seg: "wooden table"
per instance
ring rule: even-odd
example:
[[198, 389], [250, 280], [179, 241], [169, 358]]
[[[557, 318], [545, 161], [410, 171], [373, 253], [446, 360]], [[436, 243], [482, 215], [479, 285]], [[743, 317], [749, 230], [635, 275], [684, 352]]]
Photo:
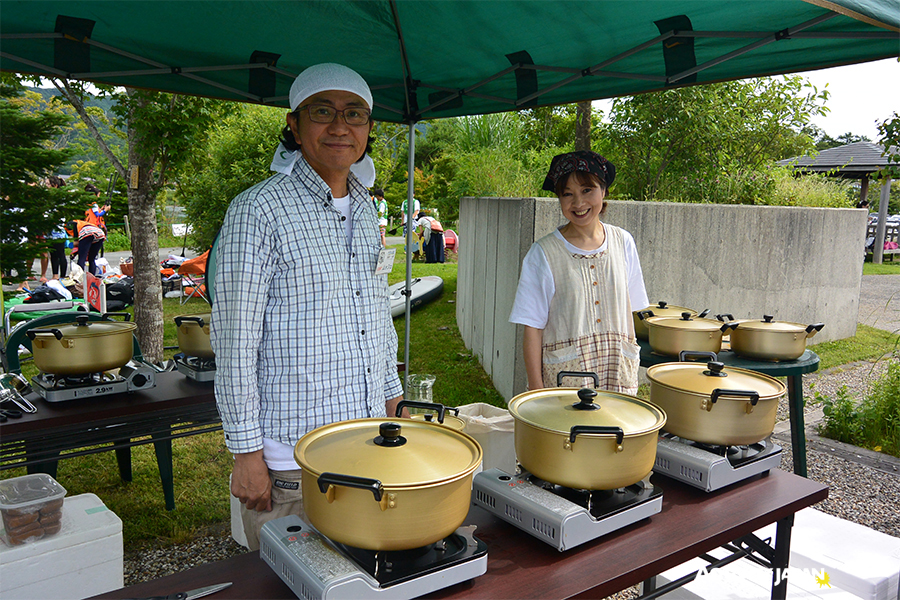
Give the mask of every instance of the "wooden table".
[[45, 472], [55, 477], [58, 459], [112, 450], [116, 451], [120, 474], [124, 480], [131, 481], [130, 447], [153, 442], [155, 450], [167, 509], [175, 509], [174, 495], [171, 440], [221, 429], [212, 383], [197, 382], [176, 371], [155, 374], [155, 387], [146, 390], [49, 403], [34, 392], [25, 397], [38, 408], [37, 412], [0, 424], [0, 470], [24, 466], [31, 472]]
[[[773, 568], [786, 568], [789, 554], [790, 534], [794, 513], [827, 497], [828, 489], [825, 485], [779, 470], [772, 471], [712, 494], [658, 475], [653, 481], [664, 489], [662, 512], [646, 520], [565, 552], [561, 552], [474, 506], [470, 511], [465, 523], [479, 526], [474, 534], [488, 545], [487, 574], [431, 594], [428, 598], [601, 598], [651, 578], [660, 573], [720, 546], [735, 541], [773, 522], [778, 522], [775, 548], [770, 550]], [[232, 586], [210, 597], [214, 600], [248, 598], [293, 600], [297, 598], [257, 553], [247, 553], [233, 558], [196, 567], [170, 576], [124, 588], [99, 596], [105, 598], [134, 598], [161, 596], [223, 582], [233, 582]], [[787, 580], [773, 590], [773, 598], [785, 598]]]
[[[728, 366], [750, 370], [774, 377], [785, 377], [787, 381], [788, 402], [794, 473], [806, 477], [807, 473], [805, 426], [803, 408], [803, 392], [802, 375], [816, 371], [819, 365], [819, 357], [813, 352], [807, 349], [797, 360], [775, 362], [753, 360], [740, 357], [730, 350], [723, 350], [717, 354], [718, 360]], [[648, 342], [640, 339], [640, 366], [646, 367], [669, 362], [677, 362], [677, 358], [653, 353]]]

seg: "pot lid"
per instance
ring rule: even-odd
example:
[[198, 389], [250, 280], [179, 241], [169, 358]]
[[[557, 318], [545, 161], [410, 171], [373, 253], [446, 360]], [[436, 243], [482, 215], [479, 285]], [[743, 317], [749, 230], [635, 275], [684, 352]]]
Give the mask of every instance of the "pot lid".
[[132, 322], [106, 321], [87, 321], [87, 315], [77, 317], [78, 322], [72, 323], [61, 324], [49, 327], [44, 327], [31, 329], [30, 331], [37, 335], [55, 335], [55, 331], [59, 331], [62, 335], [57, 339], [68, 338], [78, 338], [104, 336], [129, 332], [133, 332], [136, 328], [136, 324]]
[[626, 436], [639, 435], [662, 428], [666, 421], [666, 414], [655, 405], [632, 396], [588, 388], [548, 388], [524, 393], [510, 400], [509, 411], [517, 419], [534, 427], [548, 431], [569, 434], [572, 427], [578, 425], [610, 427], [620, 427]]
[[772, 315], [764, 315], [763, 320], [743, 320], [738, 322], [738, 329], [757, 331], [783, 332], [792, 333], [807, 333], [807, 325], [803, 325], [798, 323], [774, 321]]
[[638, 312], [650, 311], [654, 314], [647, 316], [680, 316], [684, 311], [696, 316], [697, 311], [689, 308], [679, 306], [671, 305], [664, 301], [660, 301], [655, 305], [650, 305], [639, 311], [633, 311]]
[[315, 429], [301, 438], [294, 450], [295, 459], [302, 469], [317, 477], [325, 472], [377, 479], [386, 487], [420, 487], [447, 482], [473, 472], [482, 460], [482, 449], [473, 438], [450, 427], [413, 419], [368, 418], [338, 422]]
[[682, 392], [708, 397], [716, 389], [729, 390], [756, 391], [762, 399], [770, 399], [782, 396], [786, 391], [785, 385], [780, 381], [767, 375], [735, 367], [726, 367], [721, 362], [701, 363], [674, 362], [655, 365], [648, 368], [647, 377], [654, 383]]
[[716, 320], [697, 317], [686, 312], [682, 312], [680, 316], [656, 316], [645, 319], [645, 322], [651, 325], [673, 330], [708, 331], [722, 330], [724, 323]]

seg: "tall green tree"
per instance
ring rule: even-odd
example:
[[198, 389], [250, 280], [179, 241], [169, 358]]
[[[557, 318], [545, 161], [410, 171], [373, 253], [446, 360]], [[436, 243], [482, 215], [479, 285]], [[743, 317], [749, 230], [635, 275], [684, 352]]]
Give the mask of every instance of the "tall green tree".
[[135, 300], [134, 305], [138, 339], [145, 359], [159, 364], [163, 356], [163, 327], [162, 288], [159, 270], [158, 235], [156, 213], [156, 197], [201, 143], [207, 130], [227, 109], [228, 103], [206, 99], [128, 88], [99, 87], [101, 93], [114, 97], [117, 126], [127, 132], [127, 160], [120, 159], [100, 133], [97, 124], [87, 111], [83, 99], [86, 94], [84, 83], [65, 79], [49, 79], [70, 103], [120, 178], [127, 182], [128, 214], [131, 225], [131, 243], [134, 262]]
[[185, 207], [187, 219], [193, 226], [192, 243], [198, 249], [205, 249], [212, 243], [222, 224], [229, 204], [237, 194], [273, 175], [269, 168], [280, 137], [279, 133], [285, 124], [285, 109], [253, 105], [236, 105], [231, 113], [215, 124], [197, 146], [177, 185], [178, 202]]
[[0, 222], [0, 269], [12, 281], [21, 281], [29, 276], [33, 261], [47, 248], [47, 241], [42, 239], [76, 211], [84, 195], [70, 193], [64, 188], [50, 188], [42, 183], [70, 157], [70, 151], [56, 149], [54, 142], [70, 119], [56, 112], [28, 110], [21, 101], [24, 89], [14, 78], [4, 75], [0, 81], [0, 195], [3, 203], [2, 218]]
[[[608, 146], [605, 153], [618, 166], [615, 193], [644, 200], [689, 193], [695, 188], [685, 187], [685, 180], [703, 180], [714, 183], [717, 178], [740, 176], [745, 177], [748, 193], [755, 187], [749, 177], [771, 161], [801, 154], [813, 148], [813, 140], [801, 132], [813, 116], [824, 113], [828, 92], [816, 90], [797, 75], [781, 78], [761, 78], [674, 89], [613, 100], [609, 133], [604, 139]], [[698, 197], [684, 197], [685, 201], [704, 201], [702, 191]]]

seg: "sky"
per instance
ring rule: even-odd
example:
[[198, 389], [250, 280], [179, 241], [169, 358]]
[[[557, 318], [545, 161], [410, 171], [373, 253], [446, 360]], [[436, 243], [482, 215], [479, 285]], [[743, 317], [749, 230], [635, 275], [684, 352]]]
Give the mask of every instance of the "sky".
[[831, 111], [827, 115], [814, 118], [813, 122], [831, 137], [836, 138], [845, 133], [867, 136], [873, 143], [878, 141], [876, 121], [880, 122], [889, 118], [894, 111], [900, 114], [900, 63], [895, 58], [871, 62], [800, 73], [820, 90], [826, 85], [830, 95], [826, 105]]
[[[825, 105], [831, 110], [826, 115], [814, 118], [813, 123], [833, 138], [849, 133], [867, 137], [875, 143], [879, 138], [876, 123], [889, 119], [893, 112], [900, 114], [900, 63], [895, 59], [886, 59], [878, 61], [798, 73], [807, 79], [820, 90], [826, 86], [831, 95]], [[611, 101], [602, 99], [593, 104], [607, 115]]]

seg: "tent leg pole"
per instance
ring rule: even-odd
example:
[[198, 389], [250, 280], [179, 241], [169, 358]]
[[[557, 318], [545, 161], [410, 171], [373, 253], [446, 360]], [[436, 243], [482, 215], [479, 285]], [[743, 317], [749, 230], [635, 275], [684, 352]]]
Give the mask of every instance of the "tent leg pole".
[[406, 279], [405, 317], [404, 362], [406, 366], [404, 370], [404, 390], [408, 390], [408, 381], [410, 370], [410, 323], [411, 301], [411, 280], [412, 254], [410, 250], [413, 229], [412, 224], [412, 216], [414, 212], [414, 170], [415, 148], [415, 123], [411, 121], [408, 125], [409, 130], [408, 137], [408, 181], [406, 227], [405, 235]]

